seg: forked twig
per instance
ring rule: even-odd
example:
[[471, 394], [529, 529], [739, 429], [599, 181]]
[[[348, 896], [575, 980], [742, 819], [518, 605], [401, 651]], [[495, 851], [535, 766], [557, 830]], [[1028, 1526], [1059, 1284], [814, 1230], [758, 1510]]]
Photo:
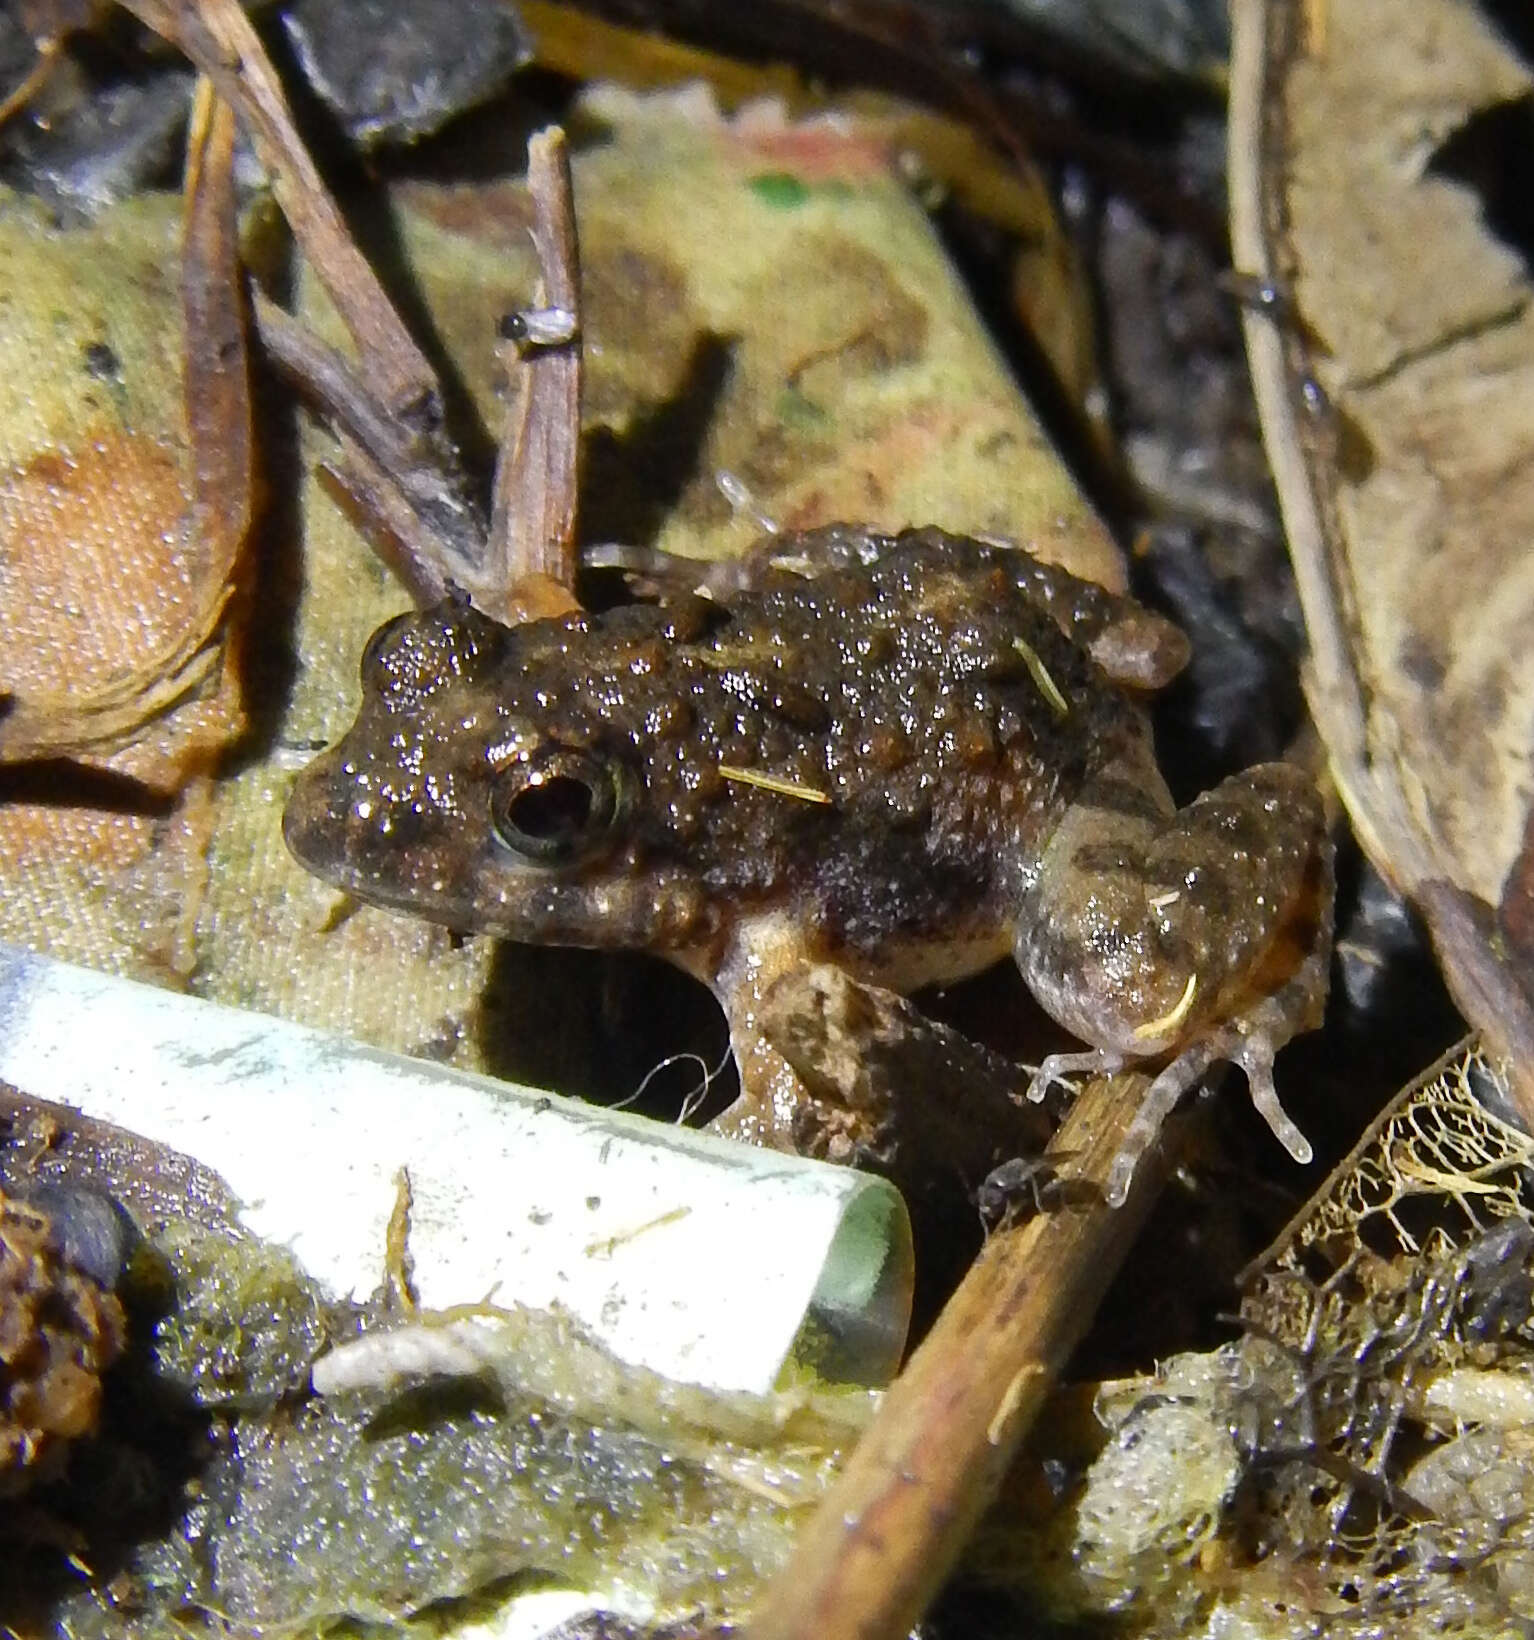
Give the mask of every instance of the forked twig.
[[239, 113], [271, 178], [273, 191], [294, 232], [308, 252], [368, 366], [380, 398], [394, 411], [423, 427], [440, 414], [440, 396], [434, 371], [407, 331], [349, 232], [296, 130], [283, 91], [258, 36], [236, 0], [125, 0], [128, 9], [150, 28], [178, 46]]
[[345, 323], [361, 358], [358, 368], [258, 292], [254, 311], [262, 339], [274, 361], [316, 402], [336, 433], [343, 455], [325, 470], [331, 493], [420, 602], [433, 601], [457, 585], [486, 613], [506, 621], [573, 607], [581, 358], [578, 248], [564, 133], [553, 127], [530, 140], [528, 181], [541, 279], [540, 304], [523, 327], [535, 342], [523, 361], [498, 460], [489, 533], [444, 428], [441, 385], [356, 244], [297, 133], [277, 76], [237, 0], [125, 0], [140, 20], [179, 46], [241, 116], [271, 177], [274, 194]]
[[[351, 393], [339, 396], [343, 414], [349, 400], [390, 424], [403, 455], [389, 473], [404, 503], [421, 516], [416, 534], [427, 540], [448, 574], [484, 564], [484, 528], [443, 425], [443, 397], [435, 373], [400, 318], [347, 227], [296, 130], [281, 86], [259, 39], [236, 0], [124, 0], [129, 9], [148, 26], [178, 46], [240, 115], [270, 176], [274, 195], [334, 302], [362, 358], [362, 377], [342, 366], [352, 378]], [[369, 448], [367, 436], [354, 436], [354, 442]]]

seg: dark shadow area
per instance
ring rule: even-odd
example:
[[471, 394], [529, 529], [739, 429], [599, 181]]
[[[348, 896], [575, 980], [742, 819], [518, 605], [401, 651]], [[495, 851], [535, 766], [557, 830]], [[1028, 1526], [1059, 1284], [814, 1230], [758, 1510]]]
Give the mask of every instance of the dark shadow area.
[[[1237, 589], [1216, 576], [1195, 527], [1166, 525], [1150, 530], [1130, 565], [1132, 591], [1142, 602], [1173, 620], [1192, 640], [1189, 664], [1153, 701], [1158, 764], [1180, 806], [1226, 777], [1259, 763], [1283, 758], [1301, 724], [1305, 711], [1296, 658], [1270, 633], [1255, 630], [1243, 616]], [[1274, 608], [1288, 587], [1266, 604]]]
[[246, 719], [246, 729], [224, 759], [220, 773], [234, 774], [266, 755], [275, 742], [295, 685], [299, 664], [294, 630], [303, 586], [303, 493], [305, 477], [300, 443], [298, 413], [292, 389], [275, 375], [255, 347], [250, 364], [252, 413], [259, 464], [256, 488], [258, 511], [244, 549], [250, 563], [245, 582], [256, 605], [236, 647]]
[[[465, 184], [483, 183], [521, 174], [525, 167], [527, 138], [551, 123], [567, 125], [579, 119], [582, 131], [589, 128], [573, 106], [582, 82], [534, 62], [518, 70], [504, 94], [462, 111], [438, 131], [418, 143], [377, 151], [372, 162], [389, 177], [448, 181]], [[566, 129], [574, 151], [581, 146], [574, 131]]]
[[[721, 1011], [706, 988], [667, 962], [638, 954], [523, 945], [500, 942], [479, 1007], [475, 1029], [488, 1074], [604, 1104], [620, 1103], [639, 1113], [674, 1123], [685, 1109], [693, 1126], [723, 1111], [738, 1096], [738, 1077], [728, 1051], [728, 1031]], [[701, 1092], [706, 1070], [712, 1073], [706, 1095]]]
[[25, 803], [163, 818], [173, 813], [178, 799], [130, 776], [113, 771], [84, 766], [64, 758], [51, 758], [0, 766], [0, 803]]
[[[1049, 1052], [1069, 1050], [1079, 1045], [1046, 1015], [1028, 990], [1015, 963], [1008, 959], [954, 985], [920, 991], [912, 1000], [927, 1015], [1017, 1064], [1017, 1097], [1026, 1091], [1031, 1067]], [[926, 1332], [983, 1243], [985, 1232], [977, 1196], [987, 1176], [963, 1177], [954, 1163], [934, 1154], [930, 1159], [933, 1178], [921, 1194], [908, 1193], [917, 1256], [910, 1337], [914, 1345]], [[1033, 1158], [998, 1157], [999, 1163]]]
[[1328, 1025], [1345, 1062], [1369, 1069], [1394, 1092], [1464, 1033], [1465, 1025], [1446, 988], [1421, 918], [1374, 870], [1350, 832], [1345, 834], [1338, 847], [1336, 941]]
[[[1073, 1624], [1028, 1604], [1025, 1587], [1004, 1588], [985, 1581], [983, 1575], [970, 1578], [961, 1566], [938, 1595], [921, 1626], [914, 1633], [923, 1640], [936, 1636], [962, 1636], [964, 1640], [1059, 1640], [1105, 1640], [1108, 1633], [1101, 1625]], [[1018, 1464], [1009, 1481], [1009, 1495], [1034, 1478], [1028, 1468]], [[1065, 1468], [1056, 1460], [1056, 1471], [1064, 1481]], [[1058, 1437], [1058, 1431], [1049, 1431], [1044, 1438]], [[1036, 1511], [1038, 1503], [1029, 1499]]]
[[689, 355], [679, 392], [669, 400], [651, 407], [621, 436], [604, 427], [595, 428], [582, 440], [579, 532], [583, 542], [647, 543], [652, 541], [699, 469], [706, 441], [729, 377], [732, 350], [728, 339], [707, 333], [698, 336]]
[[1479, 8], [1508, 44], [1526, 63], [1534, 64], [1534, 13], [1525, 0], [1478, 0]]
[[1534, 269], [1534, 96], [1530, 94], [1476, 112], [1440, 145], [1426, 169], [1428, 175], [1462, 183], [1477, 193], [1488, 229], [1519, 255], [1531, 273]]

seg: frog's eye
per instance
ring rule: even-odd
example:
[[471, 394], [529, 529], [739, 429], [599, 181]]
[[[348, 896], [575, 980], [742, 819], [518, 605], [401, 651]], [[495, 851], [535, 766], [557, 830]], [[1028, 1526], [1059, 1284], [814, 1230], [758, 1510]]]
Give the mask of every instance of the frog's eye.
[[497, 776], [490, 795], [490, 818], [495, 835], [504, 846], [529, 860], [543, 864], [565, 864], [584, 855], [600, 844], [626, 810], [627, 784], [624, 767], [575, 750], [556, 749], [506, 768]]

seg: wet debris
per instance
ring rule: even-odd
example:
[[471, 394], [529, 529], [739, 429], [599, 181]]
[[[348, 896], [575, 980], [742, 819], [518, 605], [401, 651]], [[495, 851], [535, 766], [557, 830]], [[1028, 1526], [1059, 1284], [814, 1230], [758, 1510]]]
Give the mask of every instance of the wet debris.
[[67, 1444], [96, 1431], [102, 1404], [102, 1376], [122, 1352], [126, 1335], [123, 1308], [111, 1290], [121, 1249], [102, 1230], [103, 1220], [117, 1224], [110, 1205], [85, 1193], [54, 1194], [48, 1212], [43, 1205], [0, 1192], [0, 1496], [16, 1493], [57, 1470]]

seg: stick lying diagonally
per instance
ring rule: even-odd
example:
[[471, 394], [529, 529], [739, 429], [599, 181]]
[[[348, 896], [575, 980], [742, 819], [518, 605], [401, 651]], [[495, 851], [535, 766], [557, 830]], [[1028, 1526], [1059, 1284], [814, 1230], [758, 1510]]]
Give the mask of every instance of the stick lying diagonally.
[[802, 1533], [792, 1560], [770, 1586], [748, 1629], [750, 1640], [899, 1640], [908, 1634], [951, 1570], [1148, 1214], [1166, 1174], [1157, 1151], [1140, 1162], [1123, 1207], [1108, 1208], [1103, 1190], [1149, 1079], [1132, 1073], [1085, 1084], [1057, 1136], [1059, 1204], [1018, 1226], [996, 1231], [896, 1383], [832, 1491]]
[[435, 601], [457, 586], [483, 611], [504, 622], [573, 608], [581, 366], [578, 247], [564, 134], [554, 126], [529, 141], [530, 228], [540, 267], [542, 307], [526, 317], [535, 321], [559, 314], [565, 327], [553, 337], [544, 323], [525, 326], [534, 344], [524, 357], [507, 353], [517, 389], [498, 457], [492, 516], [488, 521], [446, 426], [443, 387], [357, 244], [297, 132], [278, 77], [238, 0], [125, 0], [130, 11], [185, 52], [239, 116], [270, 176], [274, 195], [351, 335], [358, 363], [325, 344], [258, 291], [252, 306], [266, 351], [322, 411], [341, 445], [341, 457], [326, 468], [333, 496], [421, 604]]

